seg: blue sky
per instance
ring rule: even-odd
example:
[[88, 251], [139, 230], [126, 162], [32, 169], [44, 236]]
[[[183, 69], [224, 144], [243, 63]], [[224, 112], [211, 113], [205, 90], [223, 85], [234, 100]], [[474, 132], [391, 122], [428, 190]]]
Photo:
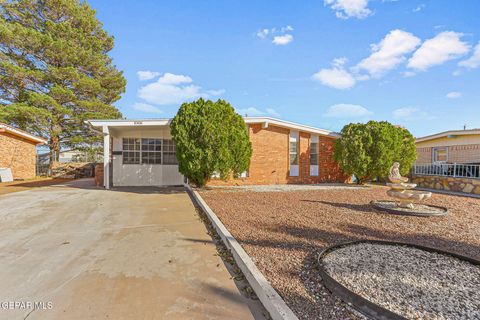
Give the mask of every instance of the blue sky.
[[117, 105], [126, 118], [153, 118], [173, 116], [182, 102], [201, 97], [227, 99], [240, 113], [252, 116], [270, 116], [338, 131], [347, 123], [373, 120], [385, 120], [407, 127], [416, 137], [444, 130], [480, 127], [480, 1], [350, 0], [260, 1], [182, 1], [133, 1], [89, 0], [106, 30], [115, 37], [115, 47], [111, 54], [117, 67], [123, 71], [127, 81], [126, 92]]

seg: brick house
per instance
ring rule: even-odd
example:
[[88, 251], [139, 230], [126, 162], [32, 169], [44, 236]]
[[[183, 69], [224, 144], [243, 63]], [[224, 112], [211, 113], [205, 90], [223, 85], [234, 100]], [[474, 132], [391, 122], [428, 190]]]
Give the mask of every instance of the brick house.
[[[253, 151], [249, 171], [244, 173], [240, 179], [225, 181], [213, 178], [208, 185], [242, 185], [303, 183], [307, 184], [325, 182], [343, 182], [347, 180], [333, 159], [333, 149], [334, 141], [339, 135], [331, 131], [312, 127], [277, 119], [265, 117], [246, 117], [244, 119], [248, 127], [250, 140], [252, 144]], [[103, 132], [104, 138], [104, 159], [110, 159], [104, 162], [104, 187], [115, 186], [179, 185], [184, 183], [184, 178], [178, 171], [175, 152], [175, 146], [171, 138], [169, 126], [171, 119], [149, 119], [147, 120], [93, 120], [87, 121], [97, 130]]]
[[472, 164], [480, 164], [480, 129], [473, 129], [469, 130], [452, 130], [418, 138], [416, 138], [417, 156], [416, 164], [449, 163]]
[[22, 130], [13, 127], [6, 124], [0, 123], [0, 168], [10, 168], [14, 179], [27, 179], [34, 178], [36, 174], [36, 146], [38, 145], [45, 144], [47, 141], [41, 138], [28, 133]]

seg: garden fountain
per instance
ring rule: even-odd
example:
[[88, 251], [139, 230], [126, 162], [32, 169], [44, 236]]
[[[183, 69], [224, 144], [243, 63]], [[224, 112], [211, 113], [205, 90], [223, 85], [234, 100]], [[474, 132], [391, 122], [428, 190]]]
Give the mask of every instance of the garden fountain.
[[413, 190], [417, 185], [413, 183], [408, 183], [408, 178], [402, 177], [399, 170], [400, 166], [399, 162], [395, 162], [390, 169], [388, 178], [390, 182], [386, 184], [391, 188], [387, 191], [387, 195], [397, 200], [395, 201], [386, 201], [382, 200], [374, 201], [371, 203], [375, 208], [392, 213], [399, 214], [414, 215], [427, 216], [444, 215], [449, 211], [446, 208], [442, 207], [420, 204], [414, 202], [417, 201], [422, 201], [431, 197], [432, 193], [427, 191]]

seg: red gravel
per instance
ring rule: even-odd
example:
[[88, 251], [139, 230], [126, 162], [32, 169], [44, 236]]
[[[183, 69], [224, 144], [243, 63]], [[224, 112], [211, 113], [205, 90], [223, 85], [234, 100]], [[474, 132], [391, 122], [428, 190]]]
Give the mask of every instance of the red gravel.
[[328, 246], [343, 242], [364, 239], [375, 239], [408, 242], [439, 248], [480, 259], [480, 199], [437, 194], [433, 195], [426, 203], [449, 208], [449, 215], [442, 217], [412, 217], [393, 215], [372, 209], [369, 204], [370, 200], [387, 199], [385, 192], [388, 188], [378, 187], [365, 189], [349, 189], [279, 192], [266, 192], [236, 191], [217, 189], [200, 192], [202, 196], [253, 259], [258, 267], [300, 319], [347, 319], [357, 317], [339, 301], [332, 297], [322, 285], [316, 271], [316, 254]]

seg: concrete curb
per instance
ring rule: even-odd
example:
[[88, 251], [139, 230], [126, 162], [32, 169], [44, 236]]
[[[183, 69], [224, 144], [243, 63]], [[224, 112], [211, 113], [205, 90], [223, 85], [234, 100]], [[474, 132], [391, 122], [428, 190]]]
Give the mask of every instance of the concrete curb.
[[231, 252], [234, 259], [246, 278], [252, 288], [273, 320], [299, 320], [293, 312], [264, 276], [257, 268], [252, 260], [238, 242], [231, 234], [216, 215], [197, 192], [192, 190], [190, 186], [186, 185], [187, 190], [191, 193], [196, 202], [200, 206], [207, 216], [225, 245]]

